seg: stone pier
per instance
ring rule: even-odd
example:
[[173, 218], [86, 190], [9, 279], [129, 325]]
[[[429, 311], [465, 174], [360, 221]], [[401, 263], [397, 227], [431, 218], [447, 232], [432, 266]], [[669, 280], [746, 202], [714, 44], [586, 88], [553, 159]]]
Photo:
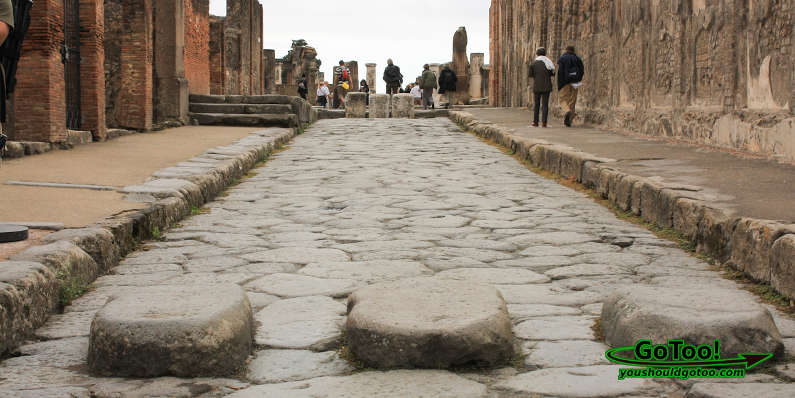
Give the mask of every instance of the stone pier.
[[410, 94], [403, 93], [405, 94], [398, 94], [392, 95], [391, 100], [391, 116], [394, 118], [408, 118], [413, 119], [415, 116], [415, 111], [413, 101], [413, 96]]
[[376, 93], [377, 75], [376, 69], [377, 65], [374, 63], [367, 63], [366, 65], [367, 71], [367, 75], [366, 80], [369, 87], [371, 93]]
[[370, 118], [390, 118], [390, 104], [391, 96], [387, 94], [371, 94], [370, 99]]
[[482, 86], [482, 73], [481, 69], [483, 66], [485, 57], [483, 53], [472, 53], [471, 56], [469, 70], [469, 96], [473, 99], [478, 99], [483, 97]]
[[452, 67], [457, 77], [456, 92], [449, 96], [451, 105], [459, 104], [463, 105], [468, 103], [469, 95], [469, 65], [467, 53], [467, 49], [468, 39], [465, 27], [461, 27], [454, 33], [453, 44], [453, 58]]
[[366, 103], [367, 93], [355, 92], [348, 92], [345, 98], [345, 110], [346, 118], [365, 118], [367, 109]]
[[188, 98], [188, 82], [185, 77], [184, 58], [185, 43], [184, 14], [184, 0], [161, 0], [153, 2], [154, 8], [154, 65], [155, 78], [154, 83], [154, 122], [161, 122], [175, 120], [186, 123], [189, 103]]

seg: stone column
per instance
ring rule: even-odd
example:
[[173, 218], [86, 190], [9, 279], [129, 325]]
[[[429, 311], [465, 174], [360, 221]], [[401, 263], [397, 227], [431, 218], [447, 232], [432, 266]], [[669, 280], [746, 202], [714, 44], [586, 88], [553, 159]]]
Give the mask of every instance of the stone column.
[[370, 89], [370, 93], [376, 93], [376, 84], [377, 80], [376, 65], [375, 63], [367, 63], [366, 65], [367, 71], [367, 75], [366, 80]]
[[[437, 79], [437, 86], [438, 84], [438, 79], [440, 75], [441, 71], [441, 65], [438, 63], [431, 63], [433, 64], [429, 64], [430, 68], [431, 71], [436, 75]], [[438, 88], [434, 89], [433, 96], [433, 101], [437, 108], [439, 107], [441, 95], [438, 92]]]
[[346, 118], [366, 118], [366, 100], [367, 94], [359, 92], [348, 92], [345, 98], [345, 112]]
[[469, 73], [469, 96], [474, 99], [475, 98], [483, 98], [482, 89], [482, 80], [481, 69], [484, 63], [484, 59], [485, 55], [482, 53], [472, 53], [471, 55]]
[[391, 96], [387, 94], [370, 94], [370, 118], [390, 118], [390, 104]]
[[279, 60], [277, 60], [275, 64], [274, 73], [274, 82], [276, 86], [280, 86], [284, 85], [284, 83], [282, 77], [283, 67], [283, 63]]
[[160, 0], [154, 3], [154, 60], [155, 82], [154, 117], [156, 122], [175, 120], [187, 123], [188, 101], [188, 83], [185, 78], [184, 61], [184, 42], [185, 38], [184, 27], [184, 4], [182, 0]]
[[413, 95], [406, 93], [393, 95], [392, 96], [391, 100], [392, 104], [392, 118], [406, 118], [415, 119], [415, 111], [413, 101]]
[[275, 94], [275, 50], [269, 49], [265, 49], [263, 52], [263, 68], [264, 94]]
[[468, 104], [469, 94], [469, 71], [467, 51], [467, 46], [468, 42], [467, 33], [465, 27], [461, 27], [454, 33], [453, 44], [453, 62], [452, 67], [457, 77], [456, 92], [451, 99], [451, 105], [462, 104]]
[[349, 68], [351, 75], [351, 89], [348, 91], [358, 91], [359, 89], [358, 61], [349, 61], [344, 64]]

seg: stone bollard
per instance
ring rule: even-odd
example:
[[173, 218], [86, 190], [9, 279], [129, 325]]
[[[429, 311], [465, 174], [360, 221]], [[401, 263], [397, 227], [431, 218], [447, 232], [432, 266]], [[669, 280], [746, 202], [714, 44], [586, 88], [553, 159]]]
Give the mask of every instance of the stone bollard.
[[392, 96], [392, 118], [408, 118], [413, 119], [415, 116], [415, 111], [413, 101], [413, 96], [410, 94], [397, 94]]
[[366, 100], [367, 94], [359, 92], [349, 92], [345, 98], [345, 110], [346, 118], [366, 118]]
[[371, 94], [370, 99], [370, 118], [390, 118], [390, 95], [386, 94]]

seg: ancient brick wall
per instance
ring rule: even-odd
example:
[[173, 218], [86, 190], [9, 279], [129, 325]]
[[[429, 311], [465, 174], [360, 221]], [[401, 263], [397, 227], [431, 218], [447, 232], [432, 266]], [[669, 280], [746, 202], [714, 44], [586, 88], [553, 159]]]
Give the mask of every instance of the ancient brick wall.
[[184, 0], [185, 26], [185, 48], [184, 52], [185, 74], [188, 84], [190, 93], [199, 94], [210, 94], [210, 32], [209, 9], [209, 0]]
[[586, 66], [585, 84], [580, 93], [579, 113], [587, 121], [611, 128], [758, 153], [795, 162], [795, 135], [791, 110], [793, 106], [793, 48], [793, 0], [615, 0], [492, 0], [490, 16], [491, 54], [491, 102], [497, 106], [528, 106], [532, 100], [529, 94], [532, 84], [527, 77], [527, 67], [537, 47], [546, 47], [551, 58], [556, 59], [568, 45], [575, 45]]
[[224, 46], [226, 42], [225, 36], [224, 17], [210, 16], [209, 23], [209, 62], [210, 84], [210, 93], [216, 95], [226, 94], [225, 87], [226, 80], [225, 73], [226, 69], [224, 55], [225, 55]]
[[40, 0], [31, 10], [31, 23], [22, 50], [23, 55], [18, 63], [17, 84], [14, 103], [15, 125], [11, 130], [10, 139], [15, 140], [57, 142], [66, 140], [66, 120], [64, 71], [60, 51], [63, 40], [63, 0]]

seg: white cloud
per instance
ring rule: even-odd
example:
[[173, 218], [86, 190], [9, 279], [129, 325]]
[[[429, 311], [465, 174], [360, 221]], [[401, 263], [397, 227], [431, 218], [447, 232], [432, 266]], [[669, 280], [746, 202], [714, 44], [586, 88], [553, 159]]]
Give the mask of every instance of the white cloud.
[[[323, 63], [321, 69], [329, 79], [332, 67], [341, 59], [358, 61], [360, 79], [365, 77], [365, 63], [378, 63], [378, 90], [383, 93], [384, 83], [380, 78], [387, 59], [392, 57], [407, 79], [420, 75], [424, 63], [441, 63], [452, 61], [452, 37], [459, 26], [466, 26], [469, 41], [468, 52], [484, 52], [488, 64], [489, 0], [338, 0], [264, 0], [264, 48], [276, 49], [276, 57], [283, 57], [289, 49], [293, 39], [303, 39], [316, 48]], [[211, 14], [225, 15], [225, 0], [210, 0]]]

